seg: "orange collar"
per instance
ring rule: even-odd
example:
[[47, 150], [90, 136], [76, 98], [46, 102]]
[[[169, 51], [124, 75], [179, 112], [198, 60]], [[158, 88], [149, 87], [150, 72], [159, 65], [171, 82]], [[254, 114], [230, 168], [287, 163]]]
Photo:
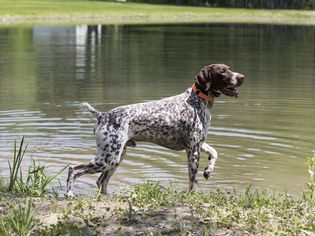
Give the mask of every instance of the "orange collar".
[[198, 96], [203, 99], [207, 101], [214, 101], [215, 97], [213, 96], [208, 96], [207, 94], [203, 93], [198, 89], [196, 87], [195, 82], [192, 86], [192, 91]]

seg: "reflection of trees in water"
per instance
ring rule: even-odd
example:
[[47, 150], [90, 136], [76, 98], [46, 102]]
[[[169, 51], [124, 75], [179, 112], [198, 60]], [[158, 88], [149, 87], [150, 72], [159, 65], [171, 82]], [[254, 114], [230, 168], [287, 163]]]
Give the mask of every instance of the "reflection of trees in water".
[[101, 25], [95, 25], [93, 26], [76, 26], [76, 36], [75, 34], [76, 40], [76, 73], [77, 79], [83, 79], [85, 78], [84, 74], [86, 73], [86, 69], [88, 69], [90, 74], [95, 72], [95, 64], [96, 56], [99, 51], [98, 47], [101, 45]]
[[[314, 75], [315, 51], [315, 27], [301, 26], [260, 25], [242, 24], [210, 24], [194, 25], [119, 25], [63, 27], [0, 28], [0, 86], [10, 88], [10, 90], [0, 90], [9, 97], [23, 97], [35, 104], [37, 101], [58, 103], [67, 100], [77, 100], [90, 89], [93, 89], [92, 96], [97, 100], [107, 98], [123, 96], [129, 98], [138, 93], [150, 96], [159, 84], [169, 90], [171, 84], [189, 83], [199, 68], [207, 63], [223, 62], [231, 65], [240, 71], [245, 71], [255, 79], [255, 86], [259, 86], [266, 79], [272, 83], [276, 83], [285, 77], [287, 83], [296, 83], [296, 77], [302, 77], [299, 82], [312, 87], [312, 80], [305, 79], [298, 73], [308, 76]], [[255, 77], [257, 71], [261, 72]]]
[[1, 105], [7, 106], [16, 104], [24, 101], [26, 97], [29, 99], [29, 103], [24, 107], [30, 107], [34, 103], [36, 103], [36, 99], [34, 95], [37, 91], [36, 85], [37, 81], [35, 73], [37, 65], [36, 56], [34, 53], [33, 42], [33, 37], [31, 28], [25, 27], [1, 27], [0, 31], [0, 101]]

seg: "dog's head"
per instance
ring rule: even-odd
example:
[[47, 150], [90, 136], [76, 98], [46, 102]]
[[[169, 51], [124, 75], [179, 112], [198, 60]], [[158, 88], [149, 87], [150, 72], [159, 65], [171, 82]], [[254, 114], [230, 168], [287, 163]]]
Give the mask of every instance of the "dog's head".
[[195, 76], [195, 83], [198, 88], [204, 93], [217, 97], [223, 94], [227, 96], [234, 97], [238, 97], [238, 92], [237, 87], [241, 86], [244, 80], [245, 80], [245, 76], [239, 73], [232, 71], [230, 67], [224, 64], [211, 64], [213, 65], [208, 65], [201, 69], [199, 73]]

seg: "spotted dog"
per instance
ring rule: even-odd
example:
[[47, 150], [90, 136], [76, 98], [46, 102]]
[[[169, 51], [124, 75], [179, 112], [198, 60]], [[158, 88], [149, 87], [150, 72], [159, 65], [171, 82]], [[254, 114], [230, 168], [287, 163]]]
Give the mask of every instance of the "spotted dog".
[[189, 190], [195, 189], [197, 182], [196, 176], [198, 171], [199, 163], [199, 158], [201, 150], [207, 153], [209, 161], [208, 165], [204, 171], [204, 176], [207, 180], [214, 167], [218, 156], [216, 150], [204, 142], [206, 138], [210, 122], [214, 99], [222, 94], [232, 97], [238, 97], [238, 92], [237, 88], [242, 84], [245, 79], [244, 75], [231, 71], [229, 66], [222, 64], [214, 64], [203, 67], [196, 76], [192, 88], [187, 89], [184, 93], [157, 101], [121, 106], [106, 112], [100, 112], [87, 103], [82, 104], [92, 113], [96, 116], [97, 122], [94, 129], [96, 137], [97, 150], [95, 158], [87, 164], [83, 164], [69, 167], [67, 183], [67, 196], [73, 196], [72, 188], [75, 179], [87, 173], [92, 174], [97, 173], [101, 173], [97, 181], [98, 188], [101, 188], [102, 193], [107, 194], [107, 185], [109, 180], [117, 168], [124, 158], [127, 147], [134, 147], [138, 141], [151, 142], [173, 150], [186, 150], [188, 161], [189, 183]]

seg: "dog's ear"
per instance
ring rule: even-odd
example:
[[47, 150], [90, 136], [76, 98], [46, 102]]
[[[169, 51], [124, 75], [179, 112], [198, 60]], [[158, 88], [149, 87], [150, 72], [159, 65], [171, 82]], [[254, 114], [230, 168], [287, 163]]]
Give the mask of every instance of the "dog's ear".
[[211, 74], [211, 70], [213, 66], [214, 65], [207, 65], [200, 70], [195, 77], [195, 81], [200, 87], [206, 91], [208, 91], [210, 89], [212, 82]]

